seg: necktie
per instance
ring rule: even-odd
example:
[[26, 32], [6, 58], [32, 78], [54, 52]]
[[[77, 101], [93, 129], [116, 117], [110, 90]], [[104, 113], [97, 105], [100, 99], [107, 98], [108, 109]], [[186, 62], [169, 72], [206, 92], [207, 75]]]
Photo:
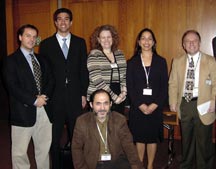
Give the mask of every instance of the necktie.
[[68, 47], [66, 43], [67, 38], [66, 40], [66, 38], [61, 39], [64, 41], [62, 48], [63, 53], [65, 57], [65, 59], [67, 59], [68, 51]]
[[34, 76], [34, 77], [38, 91], [39, 94], [41, 94], [41, 71], [40, 66], [36, 60], [35, 59], [33, 54], [30, 54], [33, 68]]
[[191, 62], [190, 60], [187, 72], [186, 81], [185, 88], [185, 92], [184, 96], [186, 101], [189, 102], [193, 97], [193, 93], [194, 81], [195, 77], [194, 62], [192, 56], [191, 58]]

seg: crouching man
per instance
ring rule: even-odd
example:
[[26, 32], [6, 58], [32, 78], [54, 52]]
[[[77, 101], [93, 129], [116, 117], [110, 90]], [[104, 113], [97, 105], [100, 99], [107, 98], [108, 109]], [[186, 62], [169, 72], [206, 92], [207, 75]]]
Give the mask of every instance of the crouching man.
[[90, 102], [90, 105], [93, 111], [82, 115], [77, 119], [72, 140], [72, 152], [74, 167], [76, 169], [137, 169], [141, 169], [142, 165], [138, 157], [137, 151], [133, 143], [133, 139], [127, 125], [127, 122], [124, 116], [119, 113], [110, 111], [112, 104], [110, 95], [104, 89], [99, 89], [92, 94]]

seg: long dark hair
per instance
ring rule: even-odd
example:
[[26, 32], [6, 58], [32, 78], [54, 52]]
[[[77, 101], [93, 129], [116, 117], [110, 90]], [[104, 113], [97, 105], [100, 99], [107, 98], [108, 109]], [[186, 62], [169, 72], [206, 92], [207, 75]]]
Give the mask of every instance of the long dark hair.
[[141, 52], [141, 48], [139, 44], [139, 40], [140, 40], [143, 33], [145, 32], [149, 32], [152, 36], [154, 43], [154, 45], [152, 47], [152, 52], [155, 54], [157, 54], [156, 48], [156, 44], [157, 42], [154, 34], [152, 30], [148, 28], [145, 28], [141, 30], [138, 35], [136, 39], [134, 52], [134, 56], [137, 55], [139, 55]]

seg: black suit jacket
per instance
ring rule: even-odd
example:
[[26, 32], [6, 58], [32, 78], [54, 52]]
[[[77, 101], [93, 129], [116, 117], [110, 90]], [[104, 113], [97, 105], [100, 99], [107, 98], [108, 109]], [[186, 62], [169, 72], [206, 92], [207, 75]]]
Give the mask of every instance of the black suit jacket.
[[[34, 125], [36, 121], [36, 108], [33, 103], [36, 101], [36, 95], [38, 94], [35, 79], [34, 81], [34, 76], [30, 67], [25, 57], [19, 48], [18, 50], [9, 56], [5, 58], [3, 68], [3, 72], [6, 85], [9, 93], [10, 105], [10, 112], [11, 124], [13, 125], [26, 127], [30, 127]], [[45, 59], [36, 54], [35, 55], [40, 64], [42, 75], [41, 93], [47, 95], [51, 101], [54, 86], [54, 81], [51, 69]], [[47, 114], [49, 118], [50, 122], [52, 122], [52, 112], [49, 111], [49, 100], [48, 103], [45, 107]]]
[[[63, 109], [67, 111], [71, 114], [76, 118], [81, 112], [82, 108], [82, 104], [81, 97], [86, 95], [88, 84], [87, 56], [87, 52], [85, 40], [72, 34], [71, 35], [70, 45], [68, 55], [66, 60], [64, 56], [55, 34], [41, 42], [39, 50], [40, 54], [47, 58], [52, 68], [56, 82], [53, 99], [52, 106], [55, 115], [59, 116], [63, 113], [62, 111]], [[67, 103], [67, 108], [62, 106], [65, 106], [64, 100], [61, 98], [65, 98], [65, 92], [63, 92], [67, 86], [67, 94], [68, 100], [67, 98], [68, 105]], [[68, 84], [65, 83], [67, 78]]]
[[216, 37], [214, 37], [212, 41], [212, 44], [214, 57], [216, 57]]
[[167, 64], [165, 59], [158, 55], [154, 54], [152, 58], [152, 61], [150, 69], [149, 78], [149, 83], [152, 90], [152, 95], [150, 96], [143, 95], [143, 89], [146, 88], [146, 82], [147, 82], [145, 73], [141, 60], [140, 55], [137, 55], [133, 57], [128, 61], [127, 68], [127, 76], [126, 78], [127, 82], [127, 86], [128, 96], [130, 97], [131, 105], [132, 108], [138, 109], [139, 106], [144, 103], [148, 104], [152, 103], [156, 103], [158, 106], [157, 111], [158, 109], [162, 112], [164, 105], [167, 100], [168, 90], [168, 77]]

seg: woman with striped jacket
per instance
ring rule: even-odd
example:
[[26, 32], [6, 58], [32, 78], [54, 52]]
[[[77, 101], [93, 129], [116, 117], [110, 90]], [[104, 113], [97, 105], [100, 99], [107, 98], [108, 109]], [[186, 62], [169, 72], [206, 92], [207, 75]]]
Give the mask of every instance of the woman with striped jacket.
[[124, 113], [124, 100], [125, 102], [127, 92], [126, 87], [126, 61], [124, 55], [121, 50], [118, 49], [119, 39], [118, 33], [114, 27], [110, 25], [103, 25], [96, 28], [93, 33], [90, 39], [91, 45], [91, 49], [90, 53], [88, 57], [87, 65], [89, 72], [89, 85], [87, 95], [88, 102], [91, 94], [98, 89], [103, 89], [109, 92], [112, 98], [113, 103], [112, 110], [120, 113]]

